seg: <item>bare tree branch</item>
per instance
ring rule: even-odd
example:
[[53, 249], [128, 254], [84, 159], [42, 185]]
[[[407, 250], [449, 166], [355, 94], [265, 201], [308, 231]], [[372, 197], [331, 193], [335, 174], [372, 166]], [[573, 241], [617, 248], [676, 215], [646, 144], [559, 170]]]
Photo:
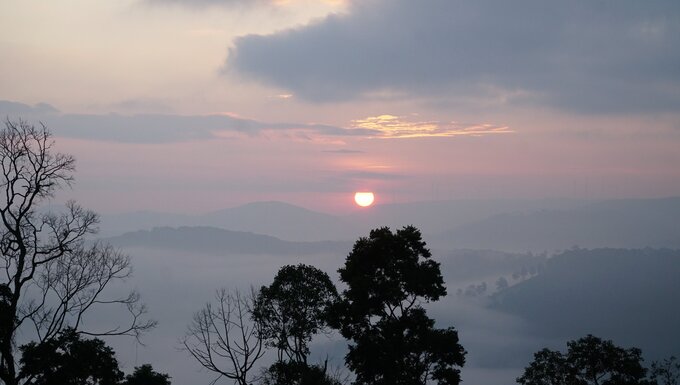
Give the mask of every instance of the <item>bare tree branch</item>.
[[[86, 245], [85, 237], [97, 231], [98, 215], [72, 202], [67, 202], [65, 211], [58, 214], [39, 212], [38, 207], [47, 199], [51, 198], [57, 190], [72, 185], [75, 162], [73, 156], [54, 152], [54, 142], [48, 129], [42, 124], [38, 128], [23, 121], [6, 120], [4, 129], [0, 131], [0, 225], [0, 304], [3, 311], [0, 320], [0, 381], [8, 385], [17, 385], [22, 382], [17, 370], [15, 335], [27, 327], [33, 331], [26, 331], [25, 335], [36, 334], [38, 343], [50, 342], [63, 328], [71, 327], [84, 334], [97, 335], [132, 335], [138, 338], [140, 333], [154, 326], [155, 322], [143, 319], [147, 309], [140, 303], [138, 294], [134, 293], [119, 298], [104, 298], [105, 290], [112, 281], [128, 278], [131, 272], [129, 257], [105, 244]], [[98, 307], [118, 304], [129, 312], [130, 320], [127, 325], [99, 331], [83, 330], [85, 314]]]
[[182, 341], [184, 347], [200, 365], [218, 375], [213, 383], [223, 377], [234, 380], [238, 385], [249, 385], [248, 376], [257, 360], [264, 355], [261, 323], [253, 321], [252, 312], [255, 295], [252, 289], [247, 296], [236, 290], [232, 292], [222, 289], [217, 291], [215, 303], [207, 303], [204, 308], [195, 314], [192, 323], [188, 326], [186, 334]]

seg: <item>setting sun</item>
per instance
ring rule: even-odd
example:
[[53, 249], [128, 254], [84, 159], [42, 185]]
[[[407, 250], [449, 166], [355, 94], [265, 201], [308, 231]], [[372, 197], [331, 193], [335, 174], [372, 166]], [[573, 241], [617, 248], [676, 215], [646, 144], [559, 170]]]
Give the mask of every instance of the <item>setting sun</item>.
[[356, 192], [354, 198], [355, 201], [357, 205], [363, 207], [367, 207], [373, 204], [374, 202], [374, 194], [371, 192]]

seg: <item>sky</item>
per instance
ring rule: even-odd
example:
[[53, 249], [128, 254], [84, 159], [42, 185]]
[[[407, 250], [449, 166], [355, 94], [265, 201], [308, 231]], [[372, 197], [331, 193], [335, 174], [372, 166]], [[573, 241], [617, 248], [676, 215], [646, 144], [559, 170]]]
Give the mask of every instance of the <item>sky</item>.
[[53, 131], [58, 151], [74, 154], [77, 160], [76, 184], [57, 199], [74, 198], [87, 207], [106, 213], [146, 210], [187, 213], [211, 211], [255, 201], [279, 200], [326, 212], [342, 213], [353, 209], [353, 191], [374, 191], [377, 203], [459, 199], [529, 199], [552, 198], [594, 199], [680, 196], [680, 3], [675, 0], [546, 2], [537, 0], [502, 1], [404, 0], [65, 0], [57, 2], [4, 0], [0, 7], [0, 115], [12, 119], [22, 118], [34, 124], [44, 123]]

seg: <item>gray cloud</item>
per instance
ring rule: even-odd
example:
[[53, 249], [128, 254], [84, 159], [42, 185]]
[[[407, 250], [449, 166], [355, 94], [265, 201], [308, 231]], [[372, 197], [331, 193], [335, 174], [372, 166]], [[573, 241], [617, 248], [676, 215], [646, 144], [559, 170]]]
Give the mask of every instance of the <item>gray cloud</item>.
[[[211, 139], [236, 135], [257, 136], [266, 132], [274, 132], [290, 138], [306, 140], [312, 140], [316, 137], [344, 137], [398, 139], [432, 136], [485, 135], [512, 133], [507, 127], [484, 124], [474, 124], [462, 125], [457, 123], [423, 122], [411, 122], [389, 114], [352, 121], [352, 127], [342, 127], [320, 124], [276, 122], [272, 123], [223, 115], [199, 115], [187, 116], [167, 114], [106, 114], [102, 115], [86, 114], [63, 114], [53, 107], [43, 103], [32, 106], [25, 104], [0, 100], [0, 115], [13, 120], [22, 119], [34, 124], [41, 122], [47, 125], [56, 136], [93, 140], [129, 143], [162, 143]], [[352, 150], [340, 149], [331, 152], [348, 154], [361, 152]]]
[[630, 112], [673, 111], [680, 107], [680, 2], [672, 0], [632, 1], [577, 1], [549, 3], [539, 0], [521, 0], [517, 1], [485, 0], [470, 2], [443, 0], [414, 1], [408, 0], [354, 1], [348, 14], [330, 16], [315, 24], [266, 36], [250, 35], [239, 38], [230, 52], [225, 68], [286, 89], [304, 99], [317, 102], [345, 100], [382, 92], [411, 96], [458, 97], [466, 96], [503, 98], [516, 103], [539, 103], [582, 112]]
[[7, 118], [25, 115], [34, 115], [38, 114], [47, 115], [57, 114], [60, 112], [54, 107], [45, 103], [39, 103], [33, 106], [16, 102], [0, 100], [0, 114]]
[[99, 115], [77, 114], [63, 114], [53, 107], [46, 104], [38, 104], [34, 106], [8, 101], [0, 101], [0, 116], [13, 120], [23, 119], [35, 124], [39, 121], [44, 123], [58, 136], [93, 140], [132, 143], [163, 143], [217, 138], [224, 133], [233, 133], [251, 136], [256, 136], [266, 130], [275, 131], [307, 132], [313, 134], [333, 136], [360, 136], [374, 134], [374, 130], [362, 129], [350, 129], [320, 124], [288, 123], [269, 123], [223, 115], [189, 116], [154, 114], [122, 115], [116, 114]]

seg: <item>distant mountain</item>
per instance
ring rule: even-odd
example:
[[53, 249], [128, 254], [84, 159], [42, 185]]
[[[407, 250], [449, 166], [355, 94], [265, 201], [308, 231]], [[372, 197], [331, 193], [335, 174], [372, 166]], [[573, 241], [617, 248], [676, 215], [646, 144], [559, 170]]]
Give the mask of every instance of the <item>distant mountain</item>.
[[148, 211], [137, 211], [118, 214], [105, 214], [101, 216], [98, 236], [103, 237], [111, 237], [139, 230], [150, 230], [156, 227], [169, 227], [192, 226], [200, 225], [200, 218], [196, 216]]
[[199, 215], [188, 215], [164, 213], [145, 211], [103, 216], [101, 224], [101, 236], [108, 237], [136, 230], [148, 230], [159, 227], [202, 226], [218, 227], [223, 229], [271, 235], [282, 239], [294, 241], [311, 241], [351, 239], [349, 226], [340, 218], [281, 202], [257, 202]]
[[463, 225], [441, 235], [433, 237], [433, 242], [441, 247], [454, 248], [488, 248], [507, 251], [546, 251], [563, 250], [575, 246], [592, 248], [601, 247], [623, 247], [628, 248], [657, 247], [680, 248], [680, 197], [660, 199], [637, 199], [605, 201], [567, 210], [543, 210], [495, 215], [480, 221]]
[[138, 247], [154, 249], [164, 249], [203, 253], [208, 253], [216, 255], [239, 254], [294, 255], [306, 255], [330, 252], [345, 254], [351, 249], [351, 243], [326, 241], [314, 242], [296, 242], [284, 241], [275, 237], [247, 232], [233, 231], [210, 227], [202, 226], [200, 227], [181, 227], [177, 228], [165, 227], [160, 227], [149, 230], [141, 230], [106, 239], [109, 242], [118, 247]]
[[202, 216], [201, 220], [204, 224], [232, 230], [246, 231], [275, 236], [286, 240], [307, 241], [351, 239], [351, 227], [340, 218], [282, 202], [269, 201], [267, 202], [256, 202], [233, 208], [226, 209], [210, 213]]
[[591, 333], [600, 337], [614, 340], [621, 345], [639, 347], [651, 355], [645, 358], [654, 359], [679, 353], [680, 321], [680, 250], [658, 249], [572, 249], [550, 259], [541, 274], [515, 285], [494, 296], [493, 308], [520, 316], [529, 322], [530, 330], [544, 338], [560, 339], [564, 341]]
[[445, 201], [427, 201], [376, 205], [367, 210], [358, 210], [353, 212], [345, 217], [347, 221], [357, 226], [363, 226], [368, 229], [380, 226], [389, 226], [393, 228], [402, 227], [406, 225], [415, 225], [427, 236], [440, 233], [464, 225], [477, 222], [498, 214], [525, 212], [544, 209], [559, 210], [571, 209], [582, 206], [588, 202], [578, 200], [556, 199], [525, 200], [515, 199], [460, 199]]
[[282, 239], [295, 241], [342, 240], [354, 240], [361, 236], [367, 235], [370, 230], [377, 227], [386, 226], [397, 228], [412, 224], [423, 230], [426, 241], [433, 235], [472, 222], [479, 221], [496, 214], [545, 208], [556, 209], [571, 208], [584, 204], [580, 201], [556, 200], [457, 200], [437, 202], [420, 202], [378, 205], [365, 209], [356, 209], [343, 216], [336, 216], [317, 212], [282, 202], [257, 202], [200, 215], [188, 215], [148, 212], [138, 212], [103, 216], [101, 226], [101, 236], [112, 236], [135, 230], [148, 230], [155, 227], [170, 226], [212, 226], [237, 231], [246, 231], [275, 236]]
[[288, 241], [355, 240], [377, 227], [386, 226], [397, 228], [412, 224], [421, 229], [425, 240], [432, 248], [448, 250], [457, 249], [491, 249], [516, 252], [532, 251], [536, 252], [562, 250], [575, 246], [588, 247], [661, 247], [680, 248], [680, 197], [661, 199], [612, 200], [593, 203], [569, 200], [464, 200], [440, 202], [421, 202], [381, 205], [351, 212], [344, 216], [336, 216], [317, 212], [283, 202], [259, 202], [199, 215], [188, 215], [141, 212], [103, 216], [101, 226], [101, 236], [106, 237], [137, 230], [149, 230], [155, 227], [208, 226], [230, 230], [266, 234]]

